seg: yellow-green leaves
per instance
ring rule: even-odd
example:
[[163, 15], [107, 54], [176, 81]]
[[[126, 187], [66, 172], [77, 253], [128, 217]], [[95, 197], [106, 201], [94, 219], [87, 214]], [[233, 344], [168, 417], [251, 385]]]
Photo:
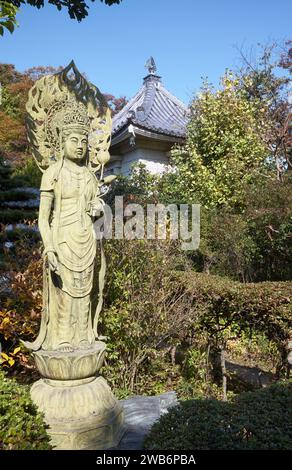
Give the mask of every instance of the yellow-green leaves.
[[221, 88], [215, 91], [209, 84], [204, 84], [203, 88], [192, 104], [192, 117], [188, 129], [187, 141], [185, 147], [173, 152], [173, 160], [179, 171], [180, 179], [185, 182], [185, 189], [188, 194], [189, 201], [198, 202], [207, 207], [213, 207], [219, 205], [239, 205], [241, 201], [242, 184], [263, 166], [267, 155], [267, 149], [261, 138], [262, 122], [258, 122], [256, 104], [249, 101], [240, 89], [238, 80], [231, 72], [227, 71], [221, 82]]

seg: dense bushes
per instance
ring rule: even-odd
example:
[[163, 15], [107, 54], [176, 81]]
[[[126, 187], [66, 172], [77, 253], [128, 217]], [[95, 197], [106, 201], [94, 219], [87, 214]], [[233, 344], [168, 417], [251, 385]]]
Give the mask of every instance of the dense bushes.
[[242, 196], [245, 209], [241, 211], [224, 208], [210, 210], [202, 209], [201, 214], [201, 243], [198, 251], [192, 255], [195, 267], [200, 270], [226, 276], [244, 282], [255, 282], [269, 280], [292, 280], [292, 220], [291, 213], [292, 207], [290, 195], [292, 188], [292, 179], [287, 176], [283, 183], [271, 178], [245, 187]]
[[258, 450], [262, 449], [279, 450], [292, 450], [292, 382], [274, 384], [266, 389], [242, 394], [235, 398], [233, 402], [229, 403], [220, 402], [213, 399], [205, 400], [197, 400], [182, 402], [176, 407], [170, 410], [168, 414], [161, 417], [158, 423], [155, 423], [144, 444], [145, 448], [152, 450], [212, 450], [216, 449], [235, 450]]
[[40, 188], [42, 174], [36, 164], [34, 160], [31, 156], [26, 156], [26, 160], [20, 165], [15, 167], [14, 174], [14, 178], [22, 180], [26, 186]]
[[34, 248], [36, 244], [40, 239], [40, 235], [38, 231], [34, 230], [35, 226], [31, 223], [30, 229], [22, 228], [16, 228], [11, 230], [7, 230], [1, 233], [0, 234], [0, 253], [4, 248], [3, 244], [8, 241], [13, 242], [26, 243]]
[[31, 221], [36, 220], [38, 217], [38, 212], [36, 211], [13, 209], [2, 209], [0, 212], [1, 222], [5, 224], [14, 223], [18, 223], [23, 222], [28, 220]]
[[35, 196], [31, 194], [26, 191], [20, 190], [12, 190], [14, 189], [7, 191], [1, 191], [0, 196], [0, 203], [6, 202], [9, 201], [24, 201], [35, 198]]
[[170, 244], [145, 241], [110, 241], [106, 248], [109, 258], [105, 304], [100, 326], [102, 333], [106, 334], [109, 346], [108, 363], [104, 371], [116, 387], [141, 393], [162, 391], [170, 387], [180, 387], [183, 376], [189, 382], [211, 382], [215, 364], [212, 364], [212, 356], [223, 350], [228, 352], [229, 343], [242, 337], [252, 339], [260, 335], [270, 342], [274, 358], [266, 357], [267, 362], [273, 362], [279, 373], [286, 363], [286, 343], [291, 333], [291, 310], [292, 286], [290, 282], [247, 284], [232, 281], [225, 278], [195, 272], [189, 269], [184, 253], [180, 252], [178, 247]]
[[[195, 396], [194, 387], [214, 396], [212, 385], [219, 353], [234, 348], [234, 343], [242, 338], [246, 342], [260, 340], [265, 350], [262, 355], [262, 362], [280, 373], [286, 363], [286, 343], [292, 330], [291, 319], [292, 284], [288, 282], [244, 284], [220, 277], [196, 272], [190, 269], [189, 260], [176, 243], [139, 240], [112, 240], [106, 242], [105, 249], [108, 261], [105, 291], [104, 308], [100, 316], [99, 333], [107, 337], [108, 354], [103, 373], [121, 395], [132, 393], [156, 393], [171, 389], [175, 389], [184, 396]], [[21, 272], [10, 274], [12, 291], [9, 295], [2, 295], [2, 308], [0, 312], [0, 330], [3, 350], [18, 369], [29, 371], [30, 363], [23, 362], [28, 358], [22, 349], [13, 354], [19, 346], [19, 338], [32, 340], [37, 335], [42, 305], [42, 264], [39, 252], [35, 249], [30, 255], [29, 267]], [[28, 264], [27, 251], [18, 251], [18, 263]], [[9, 366], [9, 359], [5, 358], [4, 365]], [[219, 366], [219, 385], [221, 371]]]
[[[292, 280], [292, 205], [290, 195], [292, 191], [292, 176], [286, 175], [283, 181], [278, 181], [273, 174], [258, 176], [249, 182], [241, 183], [241, 205], [228, 206], [224, 205], [211, 208], [201, 207], [200, 242], [199, 249], [194, 252], [189, 252], [188, 257], [195, 270], [227, 277], [243, 282], [252, 282]], [[114, 182], [112, 189], [107, 196], [107, 202], [113, 206], [114, 195], [124, 195], [124, 202], [136, 202], [144, 205], [149, 202], [154, 203], [174, 204], [195, 202], [203, 203], [195, 193], [190, 196], [182, 190], [179, 172], [167, 172], [161, 177], [151, 175], [142, 164], [135, 166], [130, 178], [120, 177]], [[200, 185], [208, 182], [201, 180]], [[190, 186], [189, 181], [183, 183]]]
[[41, 416], [30, 398], [28, 388], [17, 384], [15, 380], [6, 378], [3, 372], [0, 371], [0, 450], [37, 450], [50, 449], [49, 438], [46, 432], [46, 427]]
[[169, 361], [169, 348], [177, 342], [177, 335], [184, 334], [179, 332], [188, 328], [184, 324], [182, 315], [177, 317], [177, 312], [167, 301], [168, 291], [172, 292], [171, 273], [175, 271], [185, 269], [187, 263], [184, 254], [180, 252], [176, 244], [159, 243], [155, 241], [136, 240], [126, 241], [109, 241], [105, 248], [108, 257], [107, 278], [105, 293], [105, 307], [101, 316], [100, 331], [107, 336], [107, 343], [109, 349], [107, 363], [104, 372], [114, 386], [125, 392], [157, 393], [164, 391], [168, 380], [175, 373]]
[[4, 368], [9, 369], [12, 373], [17, 373], [19, 378], [25, 381], [31, 379], [30, 374], [35, 374], [32, 356], [24, 349], [19, 340], [33, 340], [37, 334], [39, 326], [42, 307], [42, 261], [37, 246], [31, 247], [31, 238], [18, 241], [15, 252], [9, 254], [9, 262], [10, 272], [6, 272], [7, 284], [0, 288], [0, 340], [2, 347], [1, 361]]

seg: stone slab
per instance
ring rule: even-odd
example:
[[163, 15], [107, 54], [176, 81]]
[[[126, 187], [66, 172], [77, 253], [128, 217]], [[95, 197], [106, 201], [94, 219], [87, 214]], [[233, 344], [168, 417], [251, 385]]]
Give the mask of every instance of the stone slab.
[[168, 409], [178, 403], [177, 397], [175, 392], [168, 392], [160, 395], [151, 397], [143, 396], [135, 396], [124, 400], [120, 400], [120, 404], [123, 406], [124, 414], [124, 422], [125, 432], [121, 441], [117, 447], [112, 448], [112, 450], [141, 450], [144, 439], [152, 426], [163, 414], [167, 413]]

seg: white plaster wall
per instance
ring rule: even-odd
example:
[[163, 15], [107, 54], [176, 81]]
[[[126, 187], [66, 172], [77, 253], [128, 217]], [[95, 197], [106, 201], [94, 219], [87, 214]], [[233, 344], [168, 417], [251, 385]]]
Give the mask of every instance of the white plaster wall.
[[157, 150], [140, 148], [141, 149], [136, 149], [131, 152], [127, 153], [123, 156], [121, 167], [121, 174], [127, 177], [130, 173], [131, 167], [134, 163], [142, 163], [146, 166], [147, 170], [154, 174], [160, 174], [165, 170], [169, 160], [165, 152]]

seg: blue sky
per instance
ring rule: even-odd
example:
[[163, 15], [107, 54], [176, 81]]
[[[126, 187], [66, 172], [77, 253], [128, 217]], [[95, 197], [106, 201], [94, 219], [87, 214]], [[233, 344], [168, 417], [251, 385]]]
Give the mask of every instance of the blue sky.
[[123, 0], [122, 4], [109, 7], [96, 0], [95, 4], [88, 1], [90, 5], [89, 17], [80, 23], [69, 18], [67, 11], [59, 12], [55, 7], [48, 5], [40, 10], [27, 6], [22, 7], [18, 17], [19, 26], [12, 35], [6, 32], [4, 38], [0, 38], [0, 62], [13, 63], [20, 72], [35, 65], [66, 65], [73, 58], [80, 71], [85, 72], [89, 79], [103, 91], [119, 96], [132, 97], [141, 85], [142, 79], [147, 73], [143, 66], [151, 54], [156, 61], [159, 73], [166, 87], [179, 98], [187, 103], [199, 88], [203, 77], [207, 76], [215, 85], [226, 68], [236, 68], [239, 64], [239, 54], [236, 48], [243, 47], [246, 51], [260, 43], [292, 39], [292, 0], [134, 0]]

